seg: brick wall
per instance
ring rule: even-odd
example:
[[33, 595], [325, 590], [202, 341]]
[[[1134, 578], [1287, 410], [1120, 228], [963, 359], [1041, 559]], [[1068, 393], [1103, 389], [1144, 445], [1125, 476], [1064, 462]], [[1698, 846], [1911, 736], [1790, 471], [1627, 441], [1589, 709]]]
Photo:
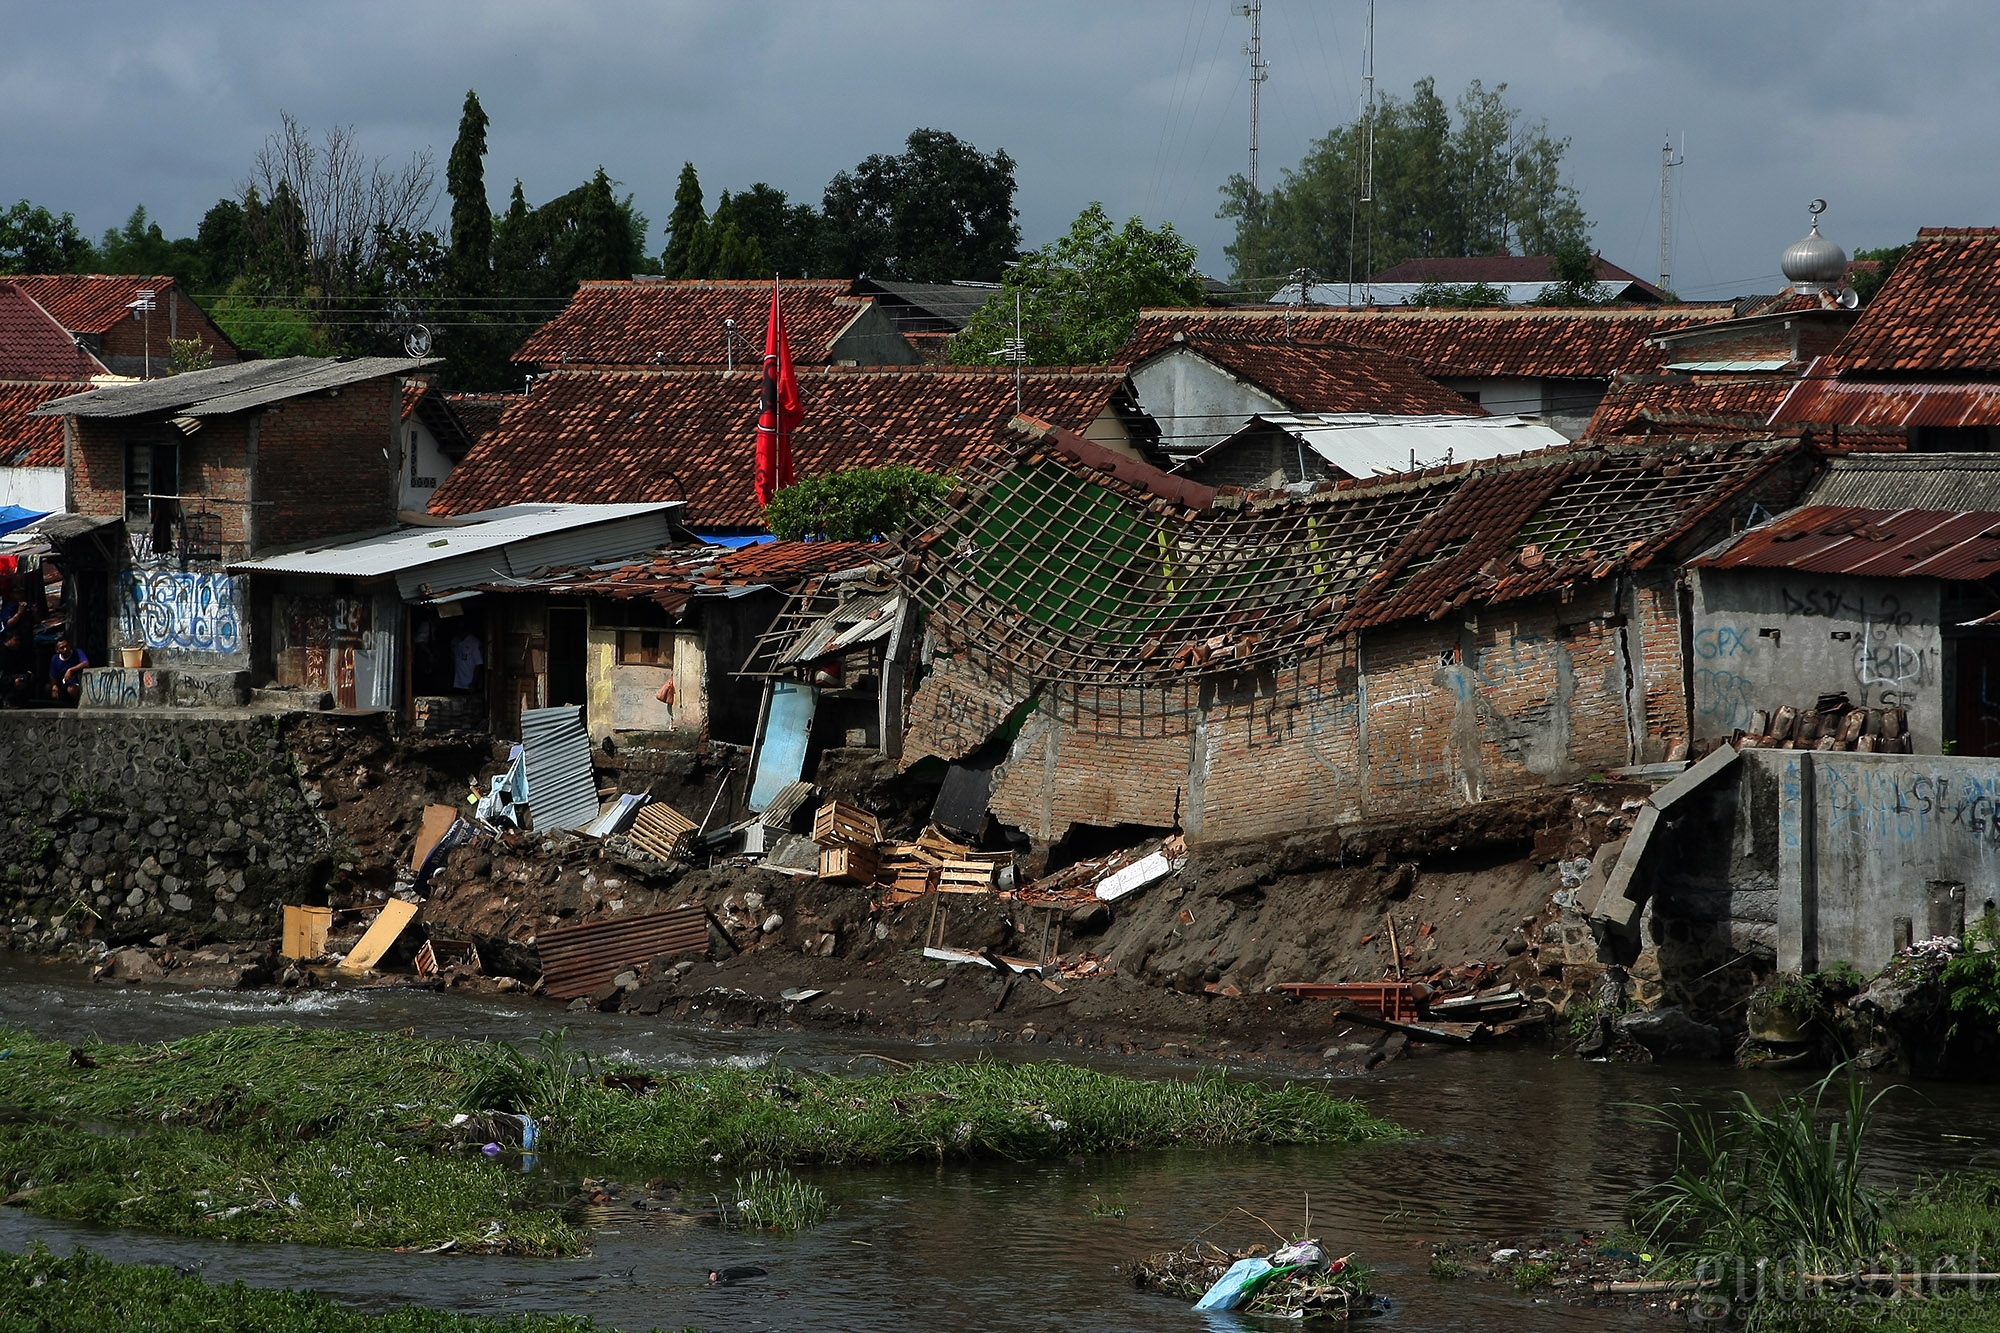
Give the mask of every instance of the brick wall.
[[1671, 570], [1644, 575], [1634, 588], [1631, 630], [1638, 638], [1644, 698], [1645, 744], [1644, 762], [1662, 762], [1676, 744], [1685, 744], [1689, 739], [1684, 640], [1679, 612], [1678, 578]]
[[929, 756], [950, 760], [961, 759], [982, 744], [1027, 697], [999, 683], [965, 659], [938, 654], [909, 701], [906, 720], [903, 767]]
[[174, 284], [160, 290], [149, 320], [124, 318], [94, 342], [109, 368], [119, 373], [138, 374], [149, 349], [155, 375], [164, 374], [171, 362], [169, 338], [200, 339], [217, 364], [237, 361], [240, 356], [203, 310]]
[[[124, 512], [126, 443], [179, 442], [180, 492], [200, 549], [220, 551], [224, 560], [244, 556], [246, 504], [230, 502], [249, 499], [246, 440], [248, 417], [207, 418], [191, 437], [162, 424], [136, 424], [118, 419], [70, 418], [69, 480], [72, 509], [81, 514], [121, 518]], [[215, 502], [203, 505], [203, 496]]]
[[259, 551], [327, 538], [382, 530], [394, 526], [398, 485], [400, 385], [392, 375], [338, 389], [285, 400], [262, 413], [257, 448], [257, 505], [255, 542]]

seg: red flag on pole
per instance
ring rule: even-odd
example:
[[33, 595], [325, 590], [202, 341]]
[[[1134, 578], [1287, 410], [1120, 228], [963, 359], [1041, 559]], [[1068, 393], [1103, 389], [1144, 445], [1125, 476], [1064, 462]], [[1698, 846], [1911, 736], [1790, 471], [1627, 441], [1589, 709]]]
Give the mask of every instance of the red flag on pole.
[[777, 281], [774, 277], [773, 295], [767, 322], [766, 342], [763, 360], [761, 404], [756, 447], [756, 491], [760, 504], [768, 504], [777, 491], [795, 483], [790, 433], [801, 423], [803, 412], [783, 318]]

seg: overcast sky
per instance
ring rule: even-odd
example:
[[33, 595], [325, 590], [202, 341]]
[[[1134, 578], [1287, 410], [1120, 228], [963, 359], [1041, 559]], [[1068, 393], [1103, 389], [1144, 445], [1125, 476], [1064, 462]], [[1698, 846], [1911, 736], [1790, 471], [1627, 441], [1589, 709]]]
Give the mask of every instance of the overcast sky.
[[[475, 87], [492, 118], [486, 178], [497, 207], [518, 175], [532, 204], [576, 186], [601, 162], [655, 222], [654, 252], [682, 160], [696, 162], [709, 197], [762, 179], [815, 203], [829, 175], [927, 125], [1016, 157], [1024, 243], [1048, 241], [1087, 203], [1174, 224], [1200, 247], [1205, 270], [1226, 275], [1226, 227], [1213, 218], [1219, 184], [1244, 166], [1248, 135], [1247, 24], [1229, 0], [743, 3], [469, 3], [459, 0], [348, 4], [0, 1], [0, 205], [22, 196], [75, 216], [93, 238], [143, 202], [171, 235], [190, 232], [207, 206], [234, 189], [283, 108], [313, 127], [351, 122], [370, 153], [398, 156], [428, 145], [443, 170], [466, 87]], [[1380, 0], [1376, 25], [1378, 85], [1399, 94], [1428, 73], [1448, 98], [1478, 77], [1573, 143], [1567, 160], [1606, 257], [1647, 278], [1657, 274], [1661, 139], [1687, 140], [1676, 188], [1674, 286], [1690, 298], [1774, 290], [1780, 250], [1804, 232], [1811, 197], [1830, 201], [1822, 229], [1850, 250], [1905, 241], [1920, 224], [1999, 224], [2000, 144], [1990, 62], [2000, 43], [2000, 7], [1987, 0], [1908, 0], [1870, 5], [1827, 0]], [[1357, 105], [1366, 0], [1264, 0], [1263, 178], [1268, 182]]]

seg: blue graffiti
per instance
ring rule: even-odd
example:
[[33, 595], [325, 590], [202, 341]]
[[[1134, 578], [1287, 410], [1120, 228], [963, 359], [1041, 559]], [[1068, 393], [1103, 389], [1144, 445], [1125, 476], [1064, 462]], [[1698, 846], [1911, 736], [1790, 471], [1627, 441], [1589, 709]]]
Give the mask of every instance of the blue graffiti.
[[241, 648], [242, 590], [238, 581], [228, 574], [163, 570], [130, 570], [121, 581], [120, 623], [127, 641], [147, 648], [232, 654]]

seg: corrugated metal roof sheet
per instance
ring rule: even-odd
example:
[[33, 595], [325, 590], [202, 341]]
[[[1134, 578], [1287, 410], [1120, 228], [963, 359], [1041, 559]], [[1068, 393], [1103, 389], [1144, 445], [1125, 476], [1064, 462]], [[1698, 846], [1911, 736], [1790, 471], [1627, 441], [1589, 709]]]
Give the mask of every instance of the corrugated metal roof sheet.
[[1851, 506], [1885, 510], [2000, 511], [2000, 454], [1897, 454], [1857, 454], [1829, 460], [1826, 470], [1803, 495], [1801, 503], [1826, 506]]
[[1817, 372], [1821, 362], [1814, 362], [1769, 418], [1772, 424], [1799, 423], [1892, 427], [2000, 425], [2000, 383], [1900, 382], [1841, 379]]
[[589, 737], [580, 705], [522, 710], [521, 725], [526, 760], [527, 802], [536, 832], [582, 828], [598, 818], [599, 810]]
[[224, 415], [311, 393], [385, 376], [407, 374], [441, 362], [437, 359], [365, 357], [344, 361], [309, 356], [275, 360], [242, 362], [150, 380], [105, 386], [50, 403], [37, 410], [36, 415], [118, 418], [169, 413], [195, 417]]
[[[537, 568], [603, 557], [590, 549], [598, 544], [587, 539], [588, 529], [604, 524], [649, 515], [661, 516], [680, 507], [676, 501], [628, 504], [523, 504], [471, 514], [455, 525], [413, 527], [335, 545], [235, 562], [230, 568], [258, 572], [377, 577], [417, 570], [469, 555], [487, 554], [509, 545], [570, 534], [586, 537], [581, 547], [559, 542], [536, 553]], [[640, 550], [656, 544], [667, 535], [663, 532], [626, 550]]]
[[1814, 505], [1792, 511], [1763, 526], [1746, 531], [1724, 550], [1691, 562], [1705, 568], [1781, 568], [1807, 572], [1876, 577], [1924, 577], [1976, 581], [2000, 573], [2000, 512], [1870, 509], [1857, 507]]
[[558, 1000], [590, 995], [622, 972], [664, 954], [705, 953], [708, 947], [706, 915], [700, 907], [686, 907], [667, 912], [560, 927], [540, 933], [535, 942], [542, 962], [544, 993]]
[[1666, 369], [1673, 372], [1696, 373], [1732, 373], [1781, 371], [1792, 364], [1788, 358], [1754, 360], [1743, 359], [1731, 360], [1683, 361], [1669, 362]]

